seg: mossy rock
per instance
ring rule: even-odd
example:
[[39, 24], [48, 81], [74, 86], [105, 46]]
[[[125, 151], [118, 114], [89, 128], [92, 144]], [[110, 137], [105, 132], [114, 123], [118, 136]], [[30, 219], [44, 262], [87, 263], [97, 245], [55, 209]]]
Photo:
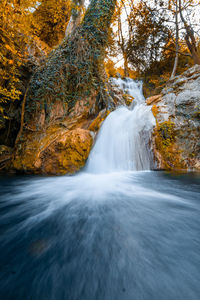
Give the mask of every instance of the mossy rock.
[[159, 162], [160, 166], [161, 169], [174, 170], [183, 170], [187, 168], [181, 156], [181, 151], [176, 143], [176, 137], [175, 124], [169, 120], [161, 123], [157, 123], [153, 133], [155, 146], [154, 147], [154, 153], [156, 157], [156, 158]]
[[89, 130], [80, 128], [77, 128], [70, 130], [57, 127], [48, 129], [49, 130], [44, 133], [39, 134], [33, 137], [33, 135], [27, 136], [27, 143], [23, 144], [23, 148], [18, 148], [13, 161], [13, 165], [16, 170], [27, 173], [46, 174], [58, 175], [61, 174], [71, 174], [79, 170], [83, 167], [89, 155], [93, 142], [93, 138]]

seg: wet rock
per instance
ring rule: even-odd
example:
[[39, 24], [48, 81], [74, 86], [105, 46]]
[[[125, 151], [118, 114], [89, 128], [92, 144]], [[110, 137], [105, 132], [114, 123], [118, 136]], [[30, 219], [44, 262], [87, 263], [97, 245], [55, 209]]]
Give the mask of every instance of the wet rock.
[[41, 174], [49, 174], [53, 175], [66, 174], [71, 174], [79, 170], [83, 167], [91, 149], [93, 142], [93, 136], [88, 129], [81, 128], [84, 124], [83, 120], [79, 124], [77, 119], [75, 124], [68, 122], [65, 126], [59, 125], [55, 125], [43, 131], [26, 134], [24, 138], [27, 140], [23, 141], [18, 147], [13, 160], [13, 167], [17, 170], [21, 172]]
[[94, 132], [98, 132], [98, 130], [99, 130], [102, 123], [108, 115], [111, 112], [107, 111], [106, 110], [105, 108], [104, 110], [102, 110], [98, 115], [96, 119], [95, 117], [95, 120], [90, 124], [89, 129], [90, 131]]
[[[166, 87], [162, 90], [162, 94], [152, 99], [147, 99], [147, 104], [152, 105], [152, 110], [157, 121], [157, 125], [154, 131], [153, 142], [153, 146], [158, 168], [173, 169], [177, 169], [200, 170], [200, 142], [199, 144], [200, 136], [200, 66], [196, 65], [185, 72], [180, 76], [178, 76], [168, 83]], [[173, 127], [173, 139], [169, 140], [167, 145], [166, 140], [160, 133], [164, 125], [168, 126], [168, 130]]]
[[154, 104], [160, 101], [162, 96], [161, 94], [153, 96], [152, 96], [148, 98], [147, 97], [146, 103], [149, 105]]
[[42, 152], [39, 158], [36, 162], [42, 171], [42, 172], [50, 174], [72, 174], [80, 170], [84, 166], [87, 159], [89, 155], [93, 142], [93, 137], [90, 133], [90, 131], [85, 129], [77, 128], [78, 129], [71, 130], [61, 137], [59, 138], [46, 149]]

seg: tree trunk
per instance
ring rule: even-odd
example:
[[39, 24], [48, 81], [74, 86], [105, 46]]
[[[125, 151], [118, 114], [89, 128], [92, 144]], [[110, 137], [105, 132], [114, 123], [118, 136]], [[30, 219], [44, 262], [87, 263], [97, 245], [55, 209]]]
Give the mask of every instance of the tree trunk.
[[171, 76], [171, 80], [172, 79], [175, 77], [177, 68], [178, 66], [179, 50], [179, 33], [178, 18], [178, 0], [176, 0], [175, 4], [176, 6], [175, 18], [176, 30], [176, 53], [173, 69]]
[[128, 60], [126, 52], [124, 51], [123, 55], [124, 61], [124, 75], [125, 77], [129, 77], [129, 71], [128, 64]]
[[[187, 33], [185, 37], [185, 40], [188, 48], [192, 56], [194, 63], [195, 64], [196, 64], [200, 65], [200, 57], [198, 56], [196, 44], [194, 41], [192, 43], [191, 40], [194, 40], [194, 36], [192, 35], [194, 34], [191, 34]], [[191, 35], [193, 38], [193, 39], [191, 39]]]
[[71, 17], [66, 29], [65, 33], [65, 37], [68, 38], [75, 30], [81, 22], [83, 16], [83, 12], [85, 0], [73, 0], [72, 2], [71, 13]]
[[125, 48], [124, 36], [123, 36], [121, 20], [121, 12], [117, 13], [119, 14], [118, 19], [118, 33], [119, 39], [118, 43], [121, 49], [123, 57], [124, 63], [124, 75], [125, 77], [129, 77], [129, 73], [128, 64], [127, 54]]
[[[73, 32], [69, 38], [65, 39], [62, 45], [52, 52], [44, 65], [36, 71], [30, 83], [30, 87], [27, 96], [26, 104], [25, 123], [30, 128], [41, 130], [53, 117], [53, 111], [55, 107], [59, 101], [59, 117], [65, 116], [69, 114], [74, 110], [77, 103], [82, 103], [83, 109], [87, 109], [90, 104], [90, 99], [92, 95], [96, 95], [97, 101], [106, 103], [106, 93], [104, 73], [104, 67], [105, 49], [108, 43], [109, 34], [109, 30], [114, 12], [116, 0], [92, 0], [80, 25]], [[35, 124], [33, 128], [31, 123]]]
[[185, 29], [186, 31], [185, 40], [188, 48], [192, 56], [194, 63], [200, 65], [200, 56], [199, 58], [197, 50], [196, 41], [194, 36], [194, 32], [191, 26], [188, 25], [183, 15], [182, 10], [182, 4], [181, 0], [179, 0], [179, 10], [181, 19], [184, 24]]

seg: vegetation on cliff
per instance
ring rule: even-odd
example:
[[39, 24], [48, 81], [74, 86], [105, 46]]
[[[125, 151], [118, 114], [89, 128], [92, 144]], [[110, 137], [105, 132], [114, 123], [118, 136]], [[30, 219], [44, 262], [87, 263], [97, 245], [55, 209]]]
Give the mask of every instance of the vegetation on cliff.
[[55, 45], [63, 39], [65, 31], [70, 15], [70, 1], [66, 0], [58, 0], [39, 1], [34, 0], [30, 1], [24, 0], [19, 1], [13, 0], [2, 0], [0, 8], [0, 96], [0, 144], [3, 143], [9, 146], [13, 146], [20, 126], [21, 105], [30, 79], [35, 69], [40, 65], [52, 48], [52, 45]]
[[[21, 129], [17, 138], [16, 150], [13, 163], [16, 169], [30, 171], [35, 168], [41, 170], [38, 166], [37, 160], [30, 158], [30, 143], [32, 149], [34, 149], [34, 156], [41, 160], [45, 153], [54, 145], [53, 152], [59, 153], [55, 148], [55, 137], [58, 144], [63, 125], [65, 127], [66, 135], [73, 135], [73, 131], [65, 121], [69, 119], [73, 120], [78, 116], [86, 120], [85, 129], [89, 126], [89, 120], [97, 116], [100, 110], [105, 107], [109, 108], [109, 98], [110, 96], [104, 70], [104, 66], [105, 50], [108, 44], [111, 23], [114, 12], [116, 1], [99, 0], [91, 2], [83, 19], [79, 26], [73, 30], [73, 34], [66, 38], [60, 46], [51, 53], [46, 61], [34, 74], [29, 85], [26, 96], [23, 102], [24, 110], [22, 116]], [[63, 155], [64, 170], [70, 172], [76, 169], [76, 160], [68, 149], [74, 149], [75, 154], [77, 145], [79, 139], [76, 139], [76, 146], [72, 146], [73, 138], [69, 138], [66, 146], [62, 148], [62, 153], [67, 153], [67, 159]], [[92, 144], [91, 137], [87, 135], [88, 140], [84, 142], [86, 147], [85, 150], [86, 156], [82, 155], [82, 161], [85, 161], [88, 155]], [[75, 129], [79, 132], [83, 129], [82, 124], [78, 122]], [[55, 129], [53, 143], [50, 128]], [[48, 141], [46, 146], [44, 146], [43, 136], [46, 136]], [[36, 140], [42, 141], [42, 143], [31, 143], [37, 135]], [[83, 165], [79, 159], [79, 168]], [[46, 149], [41, 152], [40, 147]], [[31, 168], [30, 161], [32, 161], [33, 168]], [[42, 170], [47, 170], [43, 166]]]
[[107, 44], [109, 33], [109, 29], [114, 11], [116, 1], [108, 1], [102, 0], [100, 1], [91, 1], [90, 5], [81, 24], [72, 35], [61, 44], [56, 50], [52, 52], [45, 64], [35, 73], [31, 81], [27, 97], [26, 122], [29, 122], [33, 115], [38, 110], [44, 109], [46, 120], [50, 116], [52, 106], [55, 101], [62, 101], [64, 108], [64, 114], [68, 114], [74, 107], [77, 101], [83, 100], [85, 106], [89, 105], [89, 98], [95, 93], [98, 98], [98, 104], [105, 100], [106, 94], [105, 89], [103, 69], [103, 63], [105, 55], [105, 48]]

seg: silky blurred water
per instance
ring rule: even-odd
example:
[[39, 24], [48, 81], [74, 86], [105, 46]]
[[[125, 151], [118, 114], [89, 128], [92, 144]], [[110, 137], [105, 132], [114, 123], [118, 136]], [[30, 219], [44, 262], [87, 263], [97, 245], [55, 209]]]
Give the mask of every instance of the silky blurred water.
[[130, 107], [123, 106], [110, 113], [103, 123], [97, 137], [96, 142], [89, 156], [86, 167], [86, 171], [93, 173], [102, 173], [116, 171], [137, 170], [135, 171], [144, 170], [149, 170], [154, 168], [154, 161], [150, 143], [153, 129], [156, 124], [156, 122], [151, 109], [151, 106], [146, 105], [142, 90], [143, 83], [140, 80], [139, 82], [129, 78], [124, 79], [118, 78], [112, 78], [111, 82], [119, 88], [125, 93], [127, 93], [133, 97], [133, 101]]
[[176, 175], [148, 171], [150, 172], [119, 172], [103, 174], [95, 174], [81, 173], [77, 176], [49, 178], [21, 177], [4, 177], [0, 179], [0, 299], [5, 300], [105, 300], [194, 300], [200, 300], [200, 177], [194, 174]]

